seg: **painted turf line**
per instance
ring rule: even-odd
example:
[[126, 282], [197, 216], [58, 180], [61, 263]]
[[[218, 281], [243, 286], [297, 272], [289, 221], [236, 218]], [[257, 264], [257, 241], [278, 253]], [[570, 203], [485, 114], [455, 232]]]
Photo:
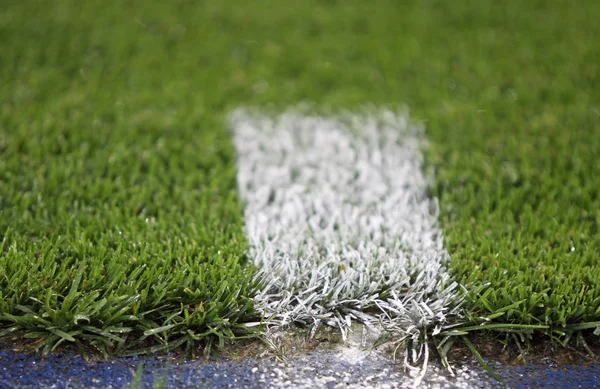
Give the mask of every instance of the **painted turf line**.
[[264, 115], [257, 111], [239, 110], [229, 116], [237, 152], [238, 187], [245, 204], [245, 228], [251, 247], [250, 255], [265, 286], [255, 299], [257, 307], [273, 318], [271, 325], [282, 326], [295, 322], [316, 326], [322, 323], [339, 328], [345, 338], [352, 321], [357, 320], [372, 328], [379, 325], [401, 339], [418, 340], [423, 329], [441, 329], [449, 316], [458, 314], [457, 285], [451, 281], [443, 265], [448, 258], [437, 219], [438, 201], [427, 196], [427, 183], [422, 171], [423, 158], [420, 152], [421, 129], [408, 123], [405, 116], [389, 111], [378, 111], [367, 114], [344, 113], [334, 116], [312, 116], [291, 111], [275, 116]]

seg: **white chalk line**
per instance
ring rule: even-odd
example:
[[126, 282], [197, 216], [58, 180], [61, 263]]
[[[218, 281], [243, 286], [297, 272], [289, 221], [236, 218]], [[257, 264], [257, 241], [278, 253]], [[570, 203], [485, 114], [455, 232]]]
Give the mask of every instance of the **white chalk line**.
[[250, 254], [264, 287], [255, 299], [256, 306], [271, 318], [270, 326], [283, 326], [296, 322], [316, 326], [322, 323], [339, 328], [345, 338], [352, 321], [356, 320], [370, 327], [381, 326], [398, 338], [418, 340], [424, 329], [439, 332], [451, 316], [460, 314], [456, 286], [444, 269], [448, 255], [443, 246], [443, 238], [438, 223], [438, 205], [436, 200], [428, 197], [420, 148], [422, 133], [420, 128], [409, 123], [405, 115], [385, 110], [363, 113], [342, 113], [332, 116], [307, 115], [292, 111], [273, 116], [250, 110], [237, 110], [229, 116], [237, 153], [238, 187], [245, 204], [245, 228], [251, 247]]

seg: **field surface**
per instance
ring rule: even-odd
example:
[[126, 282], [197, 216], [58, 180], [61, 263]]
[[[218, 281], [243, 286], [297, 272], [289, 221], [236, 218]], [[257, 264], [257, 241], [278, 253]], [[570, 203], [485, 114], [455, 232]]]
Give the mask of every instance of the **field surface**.
[[[243, 144], [230, 115], [241, 107], [251, 107], [273, 117], [303, 104], [302, 109], [328, 118], [342, 112], [400, 111], [423, 131], [419, 136], [428, 196], [439, 200], [439, 223], [447, 256], [442, 261], [462, 304], [459, 312], [454, 305], [411, 339], [420, 341], [438, 325], [460, 325], [463, 331], [445, 332], [451, 336], [483, 329], [502, 330], [500, 340], [525, 341], [536, 332], [562, 341], [600, 329], [600, 157], [600, 3], [596, 1], [465, 1], [346, 1], [258, 2], [143, 1], [7, 1], [0, 8], [0, 337], [21, 337], [45, 353], [64, 344], [91, 345], [102, 352], [124, 354], [175, 348], [205, 349], [236, 337], [257, 335], [265, 313], [257, 299], [268, 280], [256, 278], [256, 261], [245, 228], [253, 197], [239, 189]], [[342, 327], [346, 317], [338, 316], [333, 322]], [[390, 284], [376, 293], [391, 294]]]

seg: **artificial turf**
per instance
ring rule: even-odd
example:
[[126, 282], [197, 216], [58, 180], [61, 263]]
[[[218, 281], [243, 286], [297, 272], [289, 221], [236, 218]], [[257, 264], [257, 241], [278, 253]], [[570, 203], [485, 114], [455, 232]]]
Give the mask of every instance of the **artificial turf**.
[[[133, 5], [120, 3], [111, 8], [102, 3], [54, 2], [48, 9], [35, 2], [17, 2], [5, 8], [2, 17], [2, 50], [0, 196], [0, 321], [7, 330], [25, 330], [25, 337], [38, 339], [36, 346], [47, 352], [65, 340], [89, 342], [103, 351], [127, 352], [181, 345], [193, 346], [196, 340], [222, 341], [247, 332], [244, 323], [256, 317], [251, 298], [256, 286], [245, 260], [246, 242], [242, 232], [242, 208], [236, 192], [233, 150], [217, 109], [203, 105], [202, 89], [218, 90], [218, 80], [205, 72], [191, 72], [174, 77], [172, 61], [166, 51], [173, 34], [158, 42], [136, 19]], [[182, 50], [191, 54], [191, 42]]]
[[464, 306], [467, 317], [495, 316], [492, 322], [506, 324], [540, 324], [551, 335], [599, 325], [600, 317], [600, 231], [600, 158], [600, 66], [600, 4], [596, 1], [435, 1], [315, 1], [290, 2], [108, 1], [5, 1], [0, 20], [0, 327], [24, 332], [47, 350], [66, 340], [93, 341], [99, 348], [141, 348], [149, 344], [124, 342], [125, 334], [145, 335], [159, 347], [203, 338], [224, 339], [246, 331], [243, 323], [257, 320], [250, 301], [256, 287], [250, 280], [251, 268], [243, 264], [247, 247], [243, 232], [242, 205], [235, 191], [235, 155], [223, 119], [232, 108], [247, 105], [279, 109], [307, 101], [322, 109], [353, 109], [367, 104], [386, 107], [408, 104], [415, 120], [424, 122], [430, 145], [426, 152], [427, 165], [434, 172], [431, 193], [439, 198], [451, 274], [469, 290]]

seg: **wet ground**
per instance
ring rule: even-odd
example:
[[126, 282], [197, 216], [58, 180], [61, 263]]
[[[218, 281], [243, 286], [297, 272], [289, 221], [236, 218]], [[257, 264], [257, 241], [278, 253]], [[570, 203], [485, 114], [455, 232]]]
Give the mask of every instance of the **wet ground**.
[[515, 389], [544, 388], [552, 389], [587, 388], [591, 389], [596, 388], [600, 388], [600, 365], [562, 365], [551, 364], [547, 365], [507, 366], [500, 365], [492, 366], [508, 386]]
[[[179, 360], [174, 356], [117, 358], [87, 362], [80, 357], [64, 354], [55, 354], [51, 356], [29, 356], [11, 351], [0, 351], [0, 389], [69, 388], [132, 388], [132, 378], [141, 366], [137, 388], [392, 388], [409, 388], [413, 386], [416, 375], [404, 369], [402, 365], [374, 353], [367, 353], [351, 348], [330, 350], [319, 350], [304, 354], [300, 354], [279, 362], [264, 359], [220, 360]], [[510, 388], [600, 388], [600, 365], [560, 365], [548, 359], [547, 363], [523, 366], [510, 366], [497, 362], [490, 364]], [[478, 365], [472, 363], [454, 364], [456, 376], [451, 376], [438, 364], [434, 362], [429, 367], [419, 388], [501, 388], [500, 384], [486, 375]]]
[[[269, 348], [262, 342], [235, 343], [224, 349], [232, 353], [217, 358], [185, 359], [174, 354], [146, 357], [111, 358], [107, 360], [97, 357], [88, 362], [72, 350], [45, 356], [24, 353], [6, 338], [0, 344], [0, 389], [133, 388], [355, 388], [412, 388], [419, 372], [404, 368], [402, 355], [396, 362], [389, 358], [391, 354], [381, 347], [376, 350], [364, 345], [372, 343], [377, 334], [353, 331], [346, 343], [342, 343], [336, 338], [327, 338], [327, 333], [321, 334], [327, 340], [309, 340], [302, 334], [281, 333], [276, 340], [277, 348]], [[476, 335], [472, 340], [490, 366], [509, 388], [600, 388], [600, 360], [592, 354], [600, 355], [600, 337], [588, 337], [587, 348], [564, 347], [539, 339], [527, 350], [502, 346], [500, 342]], [[450, 359], [455, 375], [450, 375], [435, 358], [433, 353], [426, 373], [418, 388], [502, 388], [501, 384], [487, 375], [466, 347], [457, 344], [452, 350]]]
[[[358, 358], [354, 355], [342, 356], [335, 352], [325, 351], [292, 358], [282, 362], [252, 360], [211, 362], [207, 361], [184, 361], [144, 358], [144, 366], [138, 388], [152, 388], [157, 381], [161, 381], [164, 388], [411, 388], [415, 378], [390, 361], [384, 361], [373, 355]], [[55, 355], [51, 357], [32, 357], [10, 352], [2, 352], [0, 356], [0, 389], [18, 388], [22, 389], [45, 388], [61, 389], [66, 388], [127, 388], [131, 386], [132, 379], [142, 359], [138, 358], [120, 358], [89, 363], [80, 358], [63, 355]], [[420, 388], [487, 388], [500, 387], [481, 372], [469, 369], [458, 369], [455, 377], [450, 377], [438, 366], [430, 366]]]

